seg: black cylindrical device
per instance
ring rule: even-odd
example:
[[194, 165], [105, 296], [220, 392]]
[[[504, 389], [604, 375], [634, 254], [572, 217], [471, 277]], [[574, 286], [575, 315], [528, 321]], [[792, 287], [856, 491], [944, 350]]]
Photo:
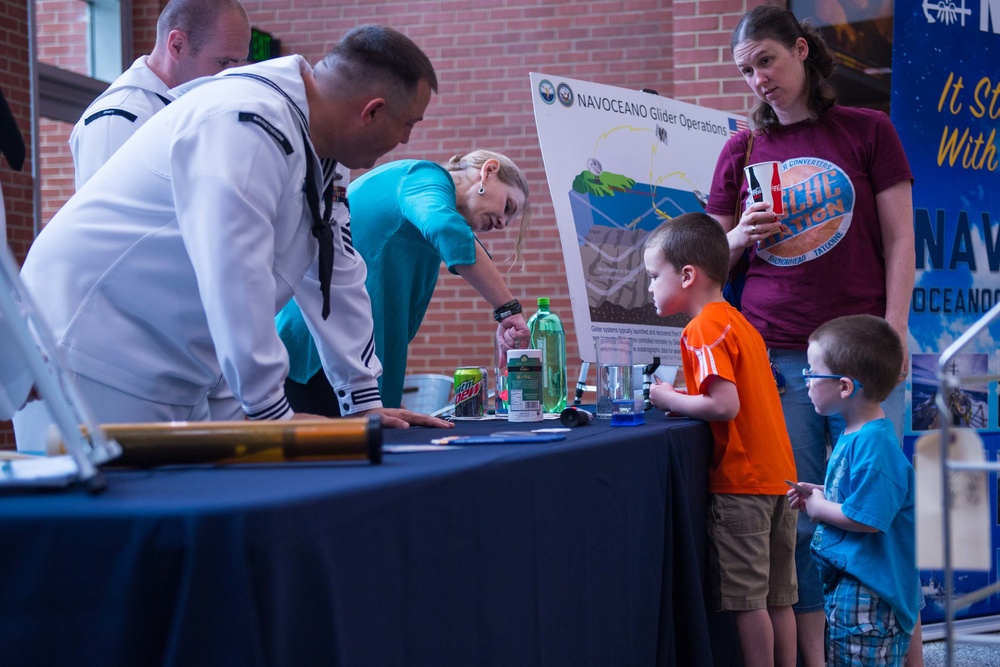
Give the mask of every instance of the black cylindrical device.
[[560, 414], [560, 421], [563, 426], [570, 427], [589, 425], [594, 420], [594, 414], [586, 410], [573, 406], [564, 409]]

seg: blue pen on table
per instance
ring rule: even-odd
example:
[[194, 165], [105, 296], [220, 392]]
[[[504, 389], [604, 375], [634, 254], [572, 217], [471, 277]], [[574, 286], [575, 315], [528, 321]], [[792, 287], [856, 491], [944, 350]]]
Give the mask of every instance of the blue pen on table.
[[441, 445], [467, 445], [490, 444], [520, 444], [543, 443], [564, 440], [566, 436], [562, 433], [501, 432], [487, 435], [476, 435], [466, 436], [454, 435], [430, 440], [432, 444]]

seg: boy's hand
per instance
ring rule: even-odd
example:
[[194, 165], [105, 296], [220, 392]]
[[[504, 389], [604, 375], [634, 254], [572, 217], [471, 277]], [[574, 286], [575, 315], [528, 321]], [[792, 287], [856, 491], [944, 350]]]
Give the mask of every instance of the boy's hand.
[[796, 509], [804, 510], [813, 522], [821, 522], [832, 525], [847, 531], [871, 533], [879, 532], [878, 528], [859, 522], [846, 516], [843, 511], [843, 505], [826, 499], [824, 486], [800, 482], [799, 485], [808, 489], [809, 494], [805, 495], [795, 489], [791, 489], [787, 493], [791, 506]]
[[786, 494], [789, 500], [790, 506], [794, 509], [807, 512], [811, 519], [813, 514], [809, 510], [809, 501], [817, 497], [817, 492], [820, 499], [824, 498], [824, 486], [804, 482], [797, 482], [797, 486], [806, 490], [809, 494], [803, 494], [796, 488], [790, 488]]
[[678, 393], [673, 386], [664, 382], [654, 375], [653, 378], [653, 383], [650, 387], [649, 393], [650, 401], [653, 406], [667, 414], [671, 413], [671, 407], [673, 396]]

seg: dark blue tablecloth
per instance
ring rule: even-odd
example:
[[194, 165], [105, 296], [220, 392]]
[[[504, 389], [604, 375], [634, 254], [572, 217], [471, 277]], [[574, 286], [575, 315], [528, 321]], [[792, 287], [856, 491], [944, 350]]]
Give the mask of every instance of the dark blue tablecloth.
[[[93, 497], [81, 491], [0, 493], [0, 664], [149, 665], [711, 665], [714, 620], [706, 613], [703, 595], [706, 469], [712, 447], [705, 424], [653, 415], [646, 426], [613, 429], [603, 422], [573, 429], [566, 441], [548, 444], [481, 446], [432, 453], [386, 454], [384, 463], [296, 463], [275, 465], [189, 466], [144, 470], [107, 470], [108, 490]], [[447, 433], [439, 430], [386, 431], [386, 443], [424, 442]], [[537, 426], [494, 423], [460, 423], [456, 432], [472, 434]], [[728, 627], [715, 636], [716, 661], [731, 642]]]

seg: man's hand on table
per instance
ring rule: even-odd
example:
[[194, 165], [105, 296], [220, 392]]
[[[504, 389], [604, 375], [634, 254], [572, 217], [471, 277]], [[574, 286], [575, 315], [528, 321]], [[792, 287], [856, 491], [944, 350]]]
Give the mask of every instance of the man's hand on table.
[[455, 424], [442, 419], [400, 408], [375, 408], [362, 414], [379, 413], [382, 417], [382, 427], [403, 429], [408, 428], [412, 425], [436, 428], [453, 428]]
[[[386, 428], [402, 429], [409, 428], [410, 425], [423, 426], [435, 428], [454, 428], [454, 423], [438, 418], [404, 409], [384, 408], [378, 408], [347, 416], [356, 417], [373, 413], [381, 414], [382, 426]], [[330, 419], [324, 416], [308, 413], [294, 413], [291, 420], [305, 420]]]

